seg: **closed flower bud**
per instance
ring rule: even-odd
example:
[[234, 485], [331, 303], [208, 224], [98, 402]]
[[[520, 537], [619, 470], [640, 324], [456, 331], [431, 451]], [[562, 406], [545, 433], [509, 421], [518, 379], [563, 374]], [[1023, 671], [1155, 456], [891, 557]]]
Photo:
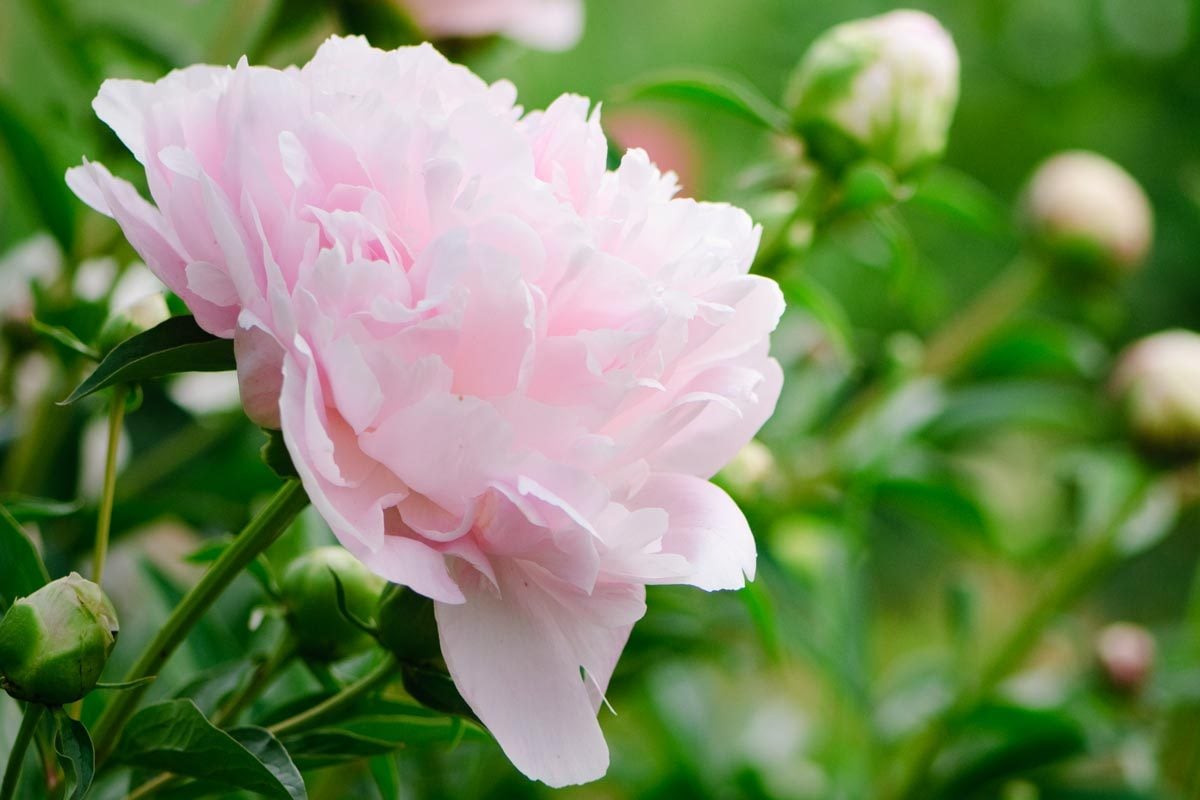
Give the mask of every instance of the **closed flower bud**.
[[102, 328], [98, 338], [98, 348], [102, 353], [106, 353], [119, 344], [129, 338], [156, 326], [171, 316], [163, 293], [155, 293], [144, 297], [110, 316]]
[[1150, 247], [1153, 229], [1152, 209], [1141, 186], [1117, 164], [1094, 153], [1075, 151], [1056, 155], [1045, 162], [1036, 170], [1025, 192], [1024, 205], [1025, 225], [1035, 245], [1054, 261], [1112, 275], [1130, 272], [1142, 264]]
[[1115, 623], [1104, 628], [1098, 636], [1096, 644], [1096, 656], [1104, 677], [1111, 687], [1123, 693], [1134, 693], [1144, 685], [1153, 668], [1156, 650], [1155, 642], [1151, 634], [1140, 626], [1127, 623]]
[[1112, 392], [1123, 407], [1131, 434], [1144, 446], [1157, 452], [1193, 455], [1200, 451], [1200, 335], [1185, 330], [1173, 330], [1152, 335], [1133, 344], [1120, 357], [1111, 379]]
[[798, 130], [804, 137], [815, 160], [836, 172], [865, 157], [879, 162], [903, 179], [943, 155], [959, 92], [959, 58], [950, 34], [932, 17], [919, 11], [902, 10], [839, 25], [826, 33], [814, 43], [798, 67], [788, 92], [788, 103]]
[[403, 586], [390, 585], [385, 591], [380, 601], [377, 615], [380, 643], [403, 663], [411, 664], [429, 661], [440, 657], [441, 653], [433, 605], [431, 600]]
[[345, 609], [358, 620], [369, 621], [384, 585], [383, 580], [372, 573], [347, 551], [339, 547], [325, 547], [310, 552], [293, 561], [286, 571], [281, 583], [281, 592], [293, 633], [297, 640], [300, 653], [307, 658], [322, 661], [335, 661], [360, 652], [370, 646], [372, 638], [343, 613], [338, 601], [337, 582], [341, 583], [344, 592]]
[[774, 482], [778, 466], [770, 449], [761, 442], [756, 439], [751, 441], [739, 451], [732, 461], [719, 473], [721, 479], [735, 494], [743, 497], [763, 493], [769, 483]]
[[94, 688], [102, 673], [116, 640], [119, 628], [115, 609], [97, 584], [71, 573], [16, 601], [0, 622], [0, 683], [6, 692], [17, 699], [49, 706], [60, 706], [80, 700]]

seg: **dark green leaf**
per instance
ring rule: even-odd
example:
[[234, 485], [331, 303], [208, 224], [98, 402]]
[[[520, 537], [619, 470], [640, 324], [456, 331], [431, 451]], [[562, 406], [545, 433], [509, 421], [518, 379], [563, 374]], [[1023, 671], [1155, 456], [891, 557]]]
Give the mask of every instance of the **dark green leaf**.
[[183, 776], [256, 792], [270, 797], [291, 800], [306, 797], [302, 779], [284, 748], [265, 729], [243, 728], [227, 733], [213, 726], [191, 700], [181, 699], [166, 702], [143, 709], [127, 722], [115, 755], [121, 763], [140, 768], [167, 771]]
[[405, 664], [402, 668], [402, 680], [405, 690], [417, 701], [431, 709], [476, 719], [474, 714], [459, 693], [453, 681], [448, 674], [435, 669]]
[[33, 542], [24, 530], [5, 507], [0, 506], [0, 561], [0, 605], [7, 607], [17, 598], [28, 596], [49, 582], [49, 575]]
[[110, 351], [93, 373], [78, 386], [63, 403], [68, 404], [114, 384], [141, 381], [181, 372], [202, 372], [230, 370], [236, 368], [232, 341], [216, 337], [200, 328], [190, 315], [171, 318], [158, 325], [123, 342]]
[[87, 795], [93, 779], [95, 767], [95, 755], [91, 738], [85, 726], [65, 713], [62, 709], [57, 709], [54, 716], [57, 722], [57, 734], [55, 740], [55, 748], [68, 778], [70, 800], [81, 800]]
[[281, 478], [286, 479], [299, 477], [283, 438], [281, 431], [263, 429], [268, 438], [260, 450], [260, 455], [269, 468]]
[[966, 227], [989, 236], [1000, 237], [1012, 231], [1012, 216], [1006, 205], [979, 181], [968, 175], [945, 166], [939, 166], [923, 178], [910, 202], [944, 214], [958, 221]]
[[644, 99], [673, 99], [686, 100], [730, 113], [758, 126], [777, 132], [786, 132], [789, 127], [788, 115], [764, 96], [754, 87], [738, 77], [703, 69], [665, 71], [619, 89], [616, 94], [617, 101]]
[[97, 683], [95, 688], [99, 690], [122, 691], [150, 684], [156, 680], [158, 676], [148, 676], [134, 680], [121, 682], [103, 682]]
[[75, 229], [75, 202], [63, 179], [63, 170], [54, 164], [42, 145], [35, 126], [23, 119], [9, 95], [0, 90], [0, 146], [6, 147], [11, 157], [9, 161], [17, 175], [22, 179], [29, 197], [46, 227], [56, 239], [64, 252], [72, 251]]
[[930, 796], [948, 800], [966, 797], [978, 790], [1002, 780], [1019, 776], [1040, 768], [1060, 762], [1084, 751], [1086, 742], [1083, 731], [1076, 721], [1059, 712], [1048, 710], [1036, 710], [1013, 706], [992, 705], [980, 708], [963, 720], [956, 737], [939, 761], [942, 783], [940, 791], [932, 792]]

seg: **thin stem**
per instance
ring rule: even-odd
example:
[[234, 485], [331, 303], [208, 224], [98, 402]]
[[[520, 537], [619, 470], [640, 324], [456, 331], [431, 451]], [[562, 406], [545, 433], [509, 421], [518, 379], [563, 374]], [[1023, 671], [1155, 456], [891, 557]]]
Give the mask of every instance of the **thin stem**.
[[12, 800], [18, 785], [25, 755], [38, 723], [45, 708], [39, 704], [29, 703], [26, 707], [18, 733], [8, 760], [4, 775], [3, 783], [0, 787], [0, 800]]
[[103, 488], [99, 507], [93, 559], [93, 568], [92, 581], [101, 586], [110, 538], [112, 512], [114, 503], [118, 453], [128, 388], [124, 385], [118, 385], [113, 389], [108, 424], [108, 437]]
[[268, 728], [269, 732], [276, 736], [280, 736], [300, 730], [350, 705], [363, 695], [395, 675], [399, 663], [389, 654], [375, 667], [361, 678], [344, 688], [338, 693], [309, 709]]
[[959, 314], [933, 336], [927, 344], [922, 372], [945, 377], [954, 374], [987, 343], [1000, 327], [1029, 301], [1042, 285], [1045, 272], [1041, 264], [1019, 256]]
[[[260, 512], [212, 565], [200, 580], [185, 596], [125, 677], [124, 681], [135, 681], [158, 673], [197, 622], [233, 580], [253, 559], [275, 541], [308, 503], [308, 499], [298, 480], [289, 480], [280, 488], [267, 506]], [[97, 744], [97, 764], [102, 763], [111, 753], [121, 728], [132, 714], [148, 686], [142, 686], [121, 692], [104, 711], [94, 729], [93, 738]]]
[[211, 721], [219, 727], [235, 722], [240, 714], [255, 701], [296, 654], [296, 643], [290, 635], [285, 635], [277, 648], [264, 660], [257, 665], [246, 685], [215, 712]]
[[[907, 757], [902, 759], [897, 790], [892, 796], [904, 800], [912, 800], [924, 796], [929, 773], [937, 756], [957, 721], [988, 697], [1003, 680], [1021, 664], [1039, 640], [1045, 628], [1083, 594], [1108, 569], [1116, 563], [1118, 553], [1116, 541], [1128, 516], [1137, 506], [1132, 501], [1105, 531], [1053, 572], [1054, 579], [1039, 595], [1015, 626], [1001, 641], [981, 668], [978, 679], [962, 688], [947, 709], [935, 717], [919, 735]], [[1143, 499], [1139, 492], [1134, 501]]]
[[141, 800], [152, 795], [157, 792], [162, 790], [173, 784], [180, 779], [175, 775], [171, 773], [163, 773], [139, 786], [128, 794], [126, 800]]

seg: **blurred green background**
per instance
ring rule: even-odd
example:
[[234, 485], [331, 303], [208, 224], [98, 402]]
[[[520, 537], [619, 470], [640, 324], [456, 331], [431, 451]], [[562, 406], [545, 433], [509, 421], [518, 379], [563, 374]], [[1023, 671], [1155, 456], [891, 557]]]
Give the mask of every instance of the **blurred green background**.
[[[946, 0], [911, 4], [937, 16], [955, 38], [962, 61], [961, 99], [944, 161], [899, 208], [839, 219], [777, 273], [792, 304], [773, 346], [790, 373], [778, 414], [761, 434], [777, 461], [768, 480], [723, 479], [746, 508], [760, 541], [761, 580], [744, 593], [711, 596], [688, 590], [655, 589], [609, 694], [617, 716], [602, 711], [614, 765], [603, 782], [560, 793], [575, 798], [878, 798], [925, 726], [977, 674], [983, 657], [1043, 587], [1077, 566], [1089, 537], [1131, 503], [1144, 514], [1115, 567], [1095, 576], [1067, 614], [1048, 618], [1008, 681], [940, 740], [920, 798], [1200, 798], [1200, 608], [1192, 589], [1200, 543], [1193, 511], [1147, 507], [1142, 491], [1165, 473], [1129, 446], [1104, 387], [1113, 357], [1128, 342], [1159, 329], [1200, 327], [1200, 3], [1193, 0]], [[113, 276], [85, 303], [79, 263], [112, 256], [118, 272], [135, 257], [113, 227], [69, 196], [60, 176], [86, 153], [134, 179], [137, 168], [88, 105], [104, 76], [153, 78], [195, 61], [231, 62], [252, 43], [269, 4], [261, 0], [2, 0], [0, 12], [0, 255], [0, 288], [17, 296], [30, 260], [53, 260], [53, 246], [12, 256], [12, 249], [49, 229], [65, 254], [57, 299], [37, 299], [40, 316], [83, 332], [102, 321]], [[680, 167], [687, 194], [746, 205], [769, 225], [777, 212], [763, 166], [787, 162], [787, 147], [748, 123], [694, 103], [629, 101], [627, 87], [662, 69], [697, 65], [738, 75], [775, 100], [810, 42], [832, 24], [901, 7], [881, 0], [591, 0], [582, 42], [566, 53], [534, 52], [504, 40], [455, 47], [456, 54], [487, 79], [511, 79], [528, 109], [573, 91], [603, 102], [610, 133]], [[901, 370], [913, 347], [980, 291], [1021, 249], [1018, 193], [1034, 166], [1057, 150], [1092, 149], [1120, 163], [1144, 185], [1157, 215], [1153, 252], [1144, 269], [1117, 287], [1089, 288], [1065, 278], [1013, 318], [961, 375], [946, 384], [900, 386], [872, 425], [837, 453], [839, 476], [827, 480], [831, 425], [860, 390]], [[118, 673], [193, 577], [178, 561], [205, 536], [234, 531], [276, 480], [256, 458], [261, 435], [227, 404], [183, 401], [177, 384], [146, 386], [142, 405], [128, 420], [130, 460], [120, 479], [114, 531], [128, 583], [114, 596], [128, 624], [112, 673]], [[8, 464], [5, 489], [83, 505], [39, 522], [52, 573], [79, 566], [95, 512], [86, 490], [87, 434], [104, 415], [101, 401], [70, 412], [21, 396], [38, 368], [48, 398], [81, 368], [32, 335], [18, 309], [6, 318], [1, 442]], [[412, 747], [398, 756], [406, 797], [513, 797], [558, 794], [524, 782], [489, 742], [467, 741], [452, 749]], [[174, 663], [162, 694], [203, 670], [244, 659], [257, 640], [245, 623], [261, 600], [246, 580]], [[1158, 641], [1151, 676], [1132, 691], [1117, 691], [1096, 663], [1097, 632], [1115, 620], [1136, 623]], [[294, 30], [259, 54], [269, 64], [301, 63], [338, 24], [331, 14], [298, 14]], [[313, 797], [372, 796], [371, 774], [362, 763], [311, 773]], [[271, 557], [328, 537], [314, 517]], [[60, 357], [49, 366], [28, 367], [31, 353]], [[0, 737], [17, 722], [0, 708]]]

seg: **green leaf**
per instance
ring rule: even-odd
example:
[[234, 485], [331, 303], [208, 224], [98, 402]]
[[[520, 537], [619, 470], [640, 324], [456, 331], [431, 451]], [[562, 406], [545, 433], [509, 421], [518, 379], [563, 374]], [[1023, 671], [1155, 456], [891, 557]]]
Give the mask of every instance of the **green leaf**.
[[757, 126], [782, 133], [789, 130], [789, 116], [754, 87], [738, 77], [714, 71], [701, 69], [663, 71], [617, 90], [615, 99], [619, 102], [642, 99], [671, 99], [688, 101], [729, 113]]
[[91, 738], [85, 726], [80, 722], [72, 718], [60, 708], [53, 713], [57, 723], [57, 734], [55, 738], [55, 748], [68, 779], [68, 783], [71, 788], [68, 795], [71, 800], [82, 800], [87, 794], [91, 786], [95, 769], [95, 755]]
[[28, 596], [49, 582], [49, 576], [35, 545], [28, 535], [12, 515], [4, 506], [0, 506], [0, 555], [0, 598], [0, 606], [7, 608], [16, 598]]
[[26, 522], [67, 517], [79, 511], [82, 507], [82, 501], [67, 502], [18, 494], [6, 494], [0, 498], [0, 503], [12, 516], [15, 520], [22, 523]]
[[177, 316], [170, 319], [117, 345], [101, 362], [93, 373], [79, 385], [62, 404], [69, 404], [111, 385], [141, 381], [181, 372], [205, 372], [230, 370], [236, 368], [232, 340], [217, 338], [200, 328], [191, 316]]
[[457, 717], [440, 716], [373, 715], [347, 720], [337, 725], [306, 732], [285, 739], [288, 750], [303, 768], [323, 767], [369, 757], [389, 754], [404, 747], [422, 745], [454, 745], [467, 733], [472, 732], [478, 737], [484, 736], [481, 730]]
[[437, 670], [405, 663], [402, 667], [402, 680], [405, 690], [415, 699], [428, 708], [476, 720], [474, 713], [462, 698], [449, 674]]
[[282, 431], [264, 429], [267, 439], [260, 449], [261, 458], [274, 473], [281, 478], [286, 479], [299, 477], [283, 438]]
[[962, 722], [956, 737], [939, 760], [940, 771], [943, 777], [940, 791], [930, 792], [929, 796], [945, 800], [974, 796], [972, 791], [1060, 762], [1086, 751], [1086, 741], [1083, 730], [1077, 722], [1059, 711], [1037, 710], [1005, 705], [989, 705], [977, 709]]
[[9, 161], [14, 171], [23, 181], [29, 197], [46, 227], [56, 239], [64, 252], [72, 251], [75, 232], [75, 202], [62, 177], [64, 171], [54, 164], [41, 144], [41, 138], [35, 131], [37, 127], [23, 119], [8, 93], [0, 91], [0, 146], [6, 147], [11, 157]]
[[818, 282], [806, 270], [798, 270], [784, 278], [781, 283], [789, 306], [802, 308], [821, 326], [840, 359], [849, 360], [853, 357], [852, 339], [853, 335], [852, 325], [848, 315], [838, 298]]
[[96, 684], [95, 688], [99, 690], [122, 691], [137, 688], [154, 682], [158, 677], [153, 675], [129, 681], [117, 682], [100, 682]]
[[95, 361], [100, 361], [100, 353], [94, 348], [88, 345], [81, 340], [71, 331], [65, 327], [47, 324], [35, 318], [31, 324], [32, 329], [37, 333], [63, 347], [69, 351]]
[[969, 229], [994, 238], [1001, 238], [1012, 233], [1012, 217], [1007, 205], [978, 180], [966, 174], [945, 166], [938, 166], [923, 178], [910, 202], [942, 214], [953, 219]]
[[182, 776], [247, 790], [283, 800], [298, 800], [306, 797], [303, 780], [284, 747], [266, 731], [258, 728], [240, 728], [227, 733], [212, 725], [191, 700], [180, 699], [144, 708], [127, 723], [114, 757], [122, 763], [139, 768], [166, 771]]

